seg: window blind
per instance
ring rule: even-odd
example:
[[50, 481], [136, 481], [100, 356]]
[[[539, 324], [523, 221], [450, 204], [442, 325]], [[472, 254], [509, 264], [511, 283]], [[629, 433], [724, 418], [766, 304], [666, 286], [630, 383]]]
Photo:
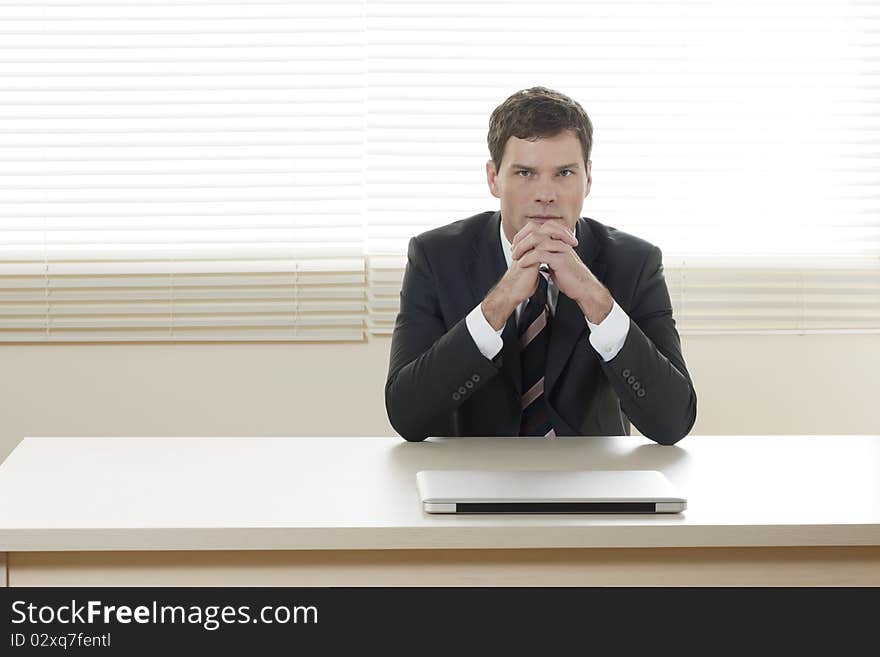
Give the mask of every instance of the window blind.
[[391, 332], [409, 236], [499, 205], [485, 184], [486, 135], [490, 111], [513, 91], [538, 84], [558, 89], [582, 103], [594, 123], [593, 184], [582, 213], [661, 246], [677, 323], [682, 332], [879, 330], [880, 318], [880, 6], [876, 2], [712, 1], [521, 2], [516, 0], [409, 3], [389, 0], [367, 3], [368, 107], [367, 205], [371, 331]]
[[678, 326], [683, 331], [880, 331], [880, 5], [853, 1], [564, 1], [477, 0], [473, 2], [329, 1], [226, 2], [198, 0], [0, 2], [0, 341], [187, 340], [351, 340], [392, 331], [408, 239], [419, 232], [498, 206], [485, 184], [486, 134], [489, 112], [513, 91], [538, 84], [558, 88], [582, 103], [594, 122], [593, 186], [582, 213], [661, 246]]
[[362, 3], [342, 1], [245, 3], [201, 2], [76, 2], [57, 1], [0, 4], [0, 341], [152, 340], [355, 340], [364, 338], [365, 278], [363, 251], [364, 28]]

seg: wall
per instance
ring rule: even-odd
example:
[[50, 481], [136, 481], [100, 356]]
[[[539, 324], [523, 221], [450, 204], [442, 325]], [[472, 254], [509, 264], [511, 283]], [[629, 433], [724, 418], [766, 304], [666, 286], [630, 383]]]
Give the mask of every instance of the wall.
[[[164, 344], [0, 345], [0, 459], [4, 459], [23, 436], [170, 436], [393, 435], [385, 414], [383, 391], [390, 339], [383, 337], [356, 344]], [[880, 434], [880, 417], [877, 413], [880, 335], [686, 336], [682, 347], [699, 396], [697, 424], [691, 434]]]

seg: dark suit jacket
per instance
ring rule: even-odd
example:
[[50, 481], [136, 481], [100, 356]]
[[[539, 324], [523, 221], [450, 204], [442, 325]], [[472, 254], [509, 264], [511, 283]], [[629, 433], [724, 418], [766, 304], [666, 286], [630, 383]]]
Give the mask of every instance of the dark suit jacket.
[[[385, 390], [386, 407], [391, 424], [408, 441], [420, 441], [429, 436], [517, 436], [521, 417], [521, 371], [515, 314], [511, 315], [502, 334], [504, 345], [499, 355], [490, 360], [482, 355], [467, 329], [465, 318], [507, 270], [499, 235], [500, 212], [486, 212], [422, 234], [410, 240], [400, 306], [392, 338], [389, 370]], [[661, 251], [651, 243], [588, 218], [579, 218], [576, 230], [578, 255], [630, 317], [630, 328], [622, 350], [607, 364], [589, 343], [590, 330], [578, 305], [560, 291], [555, 308], [545, 376], [545, 391], [550, 419], [558, 435], [628, 435], [630, 419], [643, 435], [661, 444], [672, 444], [688, 434], [696, 418], [696, 395], [682, 355], [661, 260]]]

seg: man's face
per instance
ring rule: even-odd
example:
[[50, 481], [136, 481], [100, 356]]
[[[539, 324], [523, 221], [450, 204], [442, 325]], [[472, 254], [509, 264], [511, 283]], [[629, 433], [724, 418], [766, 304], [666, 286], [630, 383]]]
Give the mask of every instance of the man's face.
[[591, 161], [584, 163], [581, 145], [574, 132], [566, 130], [553, 137], [540, 138], [532, 141], [511, 137], [507, 140], [499, 172], [490, 159], [486, 165], [487, 179], [491, 193], [501, 200], [501, 211], [505, 234], [509, 240], [530, 221], [540, 223], [557, 220], [573, 232], [591, 185]]

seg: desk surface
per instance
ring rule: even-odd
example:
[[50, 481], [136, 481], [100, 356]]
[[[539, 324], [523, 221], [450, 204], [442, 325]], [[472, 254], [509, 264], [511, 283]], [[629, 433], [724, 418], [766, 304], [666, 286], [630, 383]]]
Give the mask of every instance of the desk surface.
[[[456, 438], [407, 443], [398, 438], [165, 438], [25, 438], [0, 467], [0, 551], [119, 550], [168, 550], [651, 547], [880, 545], [880, 436], [689, 436], [675, 446], [660, 446], [642, 437], [524, 438]], [[662, 471], [688, 497], [688, 509], [679, 515], [567, 515], [441, 516], [422, 513], [415, 480], [417, 470], [428, 469], [654, 469]]]

